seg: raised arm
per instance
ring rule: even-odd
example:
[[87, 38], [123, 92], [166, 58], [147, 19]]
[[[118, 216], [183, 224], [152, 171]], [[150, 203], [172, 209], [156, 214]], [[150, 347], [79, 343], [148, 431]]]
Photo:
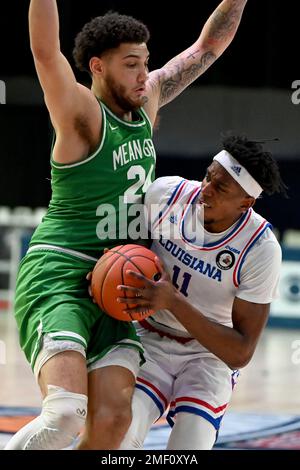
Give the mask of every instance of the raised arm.
[[198, 39], [193, 45], [174, 58], [161, 68], [150, 73], [148, 82], [149, 92], [149, 101], [147, 110], [150, 114], [159, 108], [171, 101], [177, 96], [189, 85], [208, 69], [211, 64], [221, 55], [231, 42], [234, 37], [239, 25], [247, 0], [223, 0], [206, 22]]
[[[39, 80], [43, 90], [46, 104], [49, 111], [51, 120], [56, 131], [58, 140], [58, 146], [60, 146], [60, 137], [71, 137], [67, 144], [63, 144], [63, 148], [58, 149], [60, 154], [72, 154], [72, 159], [76, 160], [89, 151], [89, 145], [80, 138], [77, 122], [89, 113], [89, 105], [93, 104], [95, 100], [89, 90], [77, 83], [75, 76], [69, 63], [60, 50], [59, 29], [59, 20], [56, 0], [31, 0], [29, 12], [29, 21], [30, 43]], [[74, 141], [71, 140], [74, 133]], [[75, 150], [75, 155], [73, 152], [73, 147]], [[61, 162], [65, 162], [63, 157]]]

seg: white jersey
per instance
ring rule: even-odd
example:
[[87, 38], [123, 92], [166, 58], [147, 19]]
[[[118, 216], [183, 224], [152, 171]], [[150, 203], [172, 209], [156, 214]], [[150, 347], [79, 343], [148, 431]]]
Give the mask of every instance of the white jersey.
[[[179, 177], [164, 177], [156, 180], [148, 189], [145, 201], [148, 211], [152, 210], [149, 228], [154, 239], [151, 249], [159, 256], [172, 279], [173, 283], [194, 307], [211, 320], [232, 327], [232, 308], [235, 297], [251, 302], [263, 304], [271, 302], [276, 295], [281, 262], [281, 250], [268, 222], [252, 209], [247, 210], [235, 224], [224, 232], [216, 234], [207, 232], [200, 221], [202, 208], [197, 202], [201, 191], [201, 182], [189, 181]], [[142, 326], [154, 327], [167, 333], [182, 336], [190, 336], [180, 322], [167, 310], [161, 310], [142, 322]], [[192, 232], [192, 222], [194, 214], [201, 225], [201, 231], [198, 225], [196, 238]]]

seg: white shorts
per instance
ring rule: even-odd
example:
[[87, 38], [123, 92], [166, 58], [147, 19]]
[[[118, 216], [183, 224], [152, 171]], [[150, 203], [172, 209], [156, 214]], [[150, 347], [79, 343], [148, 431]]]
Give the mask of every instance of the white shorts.
[[88, 372], [100, 368], [108, 366], [120, 366], [125, 368], [131, 371], [136, 379], [140, 366], [140, 354], [137, 349], [124, 346], [117, 346], [110, 350], [105, 356], [88, 366]]
[[172, 426], [176, 413], [185, 412], [196, 414], [209, 421], [218, 432], [221, 421], [229, 402], [239, 371], [233, 371], [223, 362], [203, 348], [195, 339], [182, 344], [176, 340], [163, 337], [155, 333], [139, 328], [138, 332], [145, 350], [146, 363], [141, 367], [138, 375], [136, 387], [148, 395], [156, 403], [161, 415], [170, 407], [167, 419]]

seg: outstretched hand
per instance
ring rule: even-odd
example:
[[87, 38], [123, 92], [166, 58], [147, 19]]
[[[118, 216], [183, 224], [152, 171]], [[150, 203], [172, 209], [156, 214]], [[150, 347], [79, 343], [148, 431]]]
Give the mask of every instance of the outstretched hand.
[[[160, 279], [157, 281], [151, 280], [139, 273], [129, 270], [128, 269], [127, 274], [134, 278], [138, 279], [143, 282], [144, 286], [140, 288], [122, 285], [117, 286], [119, 290], [124, 292], [124, 297], [118, 297], [117, 301], [134, 307], [124, 309], [124, 312], [129, 313], [142, 313], [148, 310], [153, 310], [154, 312], [161, 309], [165, 309], [172, 310], [172, 307], [175, 297], [176, 290], [171, 281], [170, 277], [160, 261], [156, 256], [155, 263], [160, 274]], [[130, 298], [127, 294], [131, 294]]]

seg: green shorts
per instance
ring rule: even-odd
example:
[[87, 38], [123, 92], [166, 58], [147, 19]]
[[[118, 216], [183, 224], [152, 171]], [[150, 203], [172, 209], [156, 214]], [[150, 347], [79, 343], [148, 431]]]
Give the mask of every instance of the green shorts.
[[19, 270], [17, 281], [15, 304], [15, 315], [19, 331], [20, 344], [33, 369], [38, 354], [41, 349], [43, 335], [47, 334], [54, 340], [67, 340], [76, 342], [82, 345], [86, 351], [87, 362], [90, 365], [102, 358], [107, 352], [119, 345], [138, 349], [143, 362], [143, 349], [132, 323], [115, 320], [106, 314], [93, 302], [88, 293], [88, 282], [86, 278], [87, 273], [92, 270], [95, 262], [52, 250], [47, 250], [43, 248], [29, 252], [22, 261]]

